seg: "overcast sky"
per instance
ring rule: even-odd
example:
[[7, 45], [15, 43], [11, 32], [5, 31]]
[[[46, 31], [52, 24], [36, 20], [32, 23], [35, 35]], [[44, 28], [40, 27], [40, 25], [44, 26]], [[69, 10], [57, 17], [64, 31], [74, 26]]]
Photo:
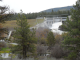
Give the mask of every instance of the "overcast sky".
[[15, 12], [20, 12], [21, 8], [24, 13], [28, 13], [39, 12], [47, 9], [59, 7], [70, 6], [76, 3], [77, 0], [2, 0], [4, 1], [0, 2], [0, 5], [5, 6], [9, 6], [11, 8], [9, 9]]

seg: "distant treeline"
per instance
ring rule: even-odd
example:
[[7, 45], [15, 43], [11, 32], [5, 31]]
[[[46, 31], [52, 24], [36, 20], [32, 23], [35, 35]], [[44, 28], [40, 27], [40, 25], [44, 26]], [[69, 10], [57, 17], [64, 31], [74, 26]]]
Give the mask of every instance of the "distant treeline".
[[[54, 12], [52, 9], [52, 12], [45, 12], [33, 13], [29, 13], [25, 14], [24, 12], [24, 14], [26, 17], [26, 19], [34, 19], [38, 17], [43, 17], [47, 15], [61, 15], [65, 16], [65, 14], [68, 15], [70, 15], [70, 11], [69, 10], [67, 11], [60, 11]], [[10, 16], [10, 20], [14, 20], [18, 19], [18, 13], [14, 13], [12, 16], [11, 18]]]

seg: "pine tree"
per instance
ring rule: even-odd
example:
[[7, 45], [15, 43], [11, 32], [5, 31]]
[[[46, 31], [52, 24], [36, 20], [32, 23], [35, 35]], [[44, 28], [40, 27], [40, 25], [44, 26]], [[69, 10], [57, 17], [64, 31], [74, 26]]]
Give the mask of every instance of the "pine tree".
[[[67, 59], [68, 58], [72, 60], [74, 60], [72, 59], [76, 60], [76, 58], [78, 58], [80, 54], [80, 8], [79, 4], [76, 3], [75, 7], [74, 5], [74, 9], [71, 9], [71, 21], [68, 17], [67, 20], [64, 25], [61, 26], [65, 29], [63, 30], [66, 30], [68, 32], [66, 36], [64, 38], [63, 44], [65, 47], [66, 48], [70, 50], [70, 54], [69, 52]], [[79, 60], [80, 60], [80, 59], [79, 58]]]
[[[8, 21], [9, 17], [14, 13], [7, 13], [6, 15], [6, 12], [10, 9], [8, 7], [4, 6], [0, 6], [0, 41], [2, 39], [4, 39], [4, 33], [6, 32], [6, 28], [3, 28], [2, 24], [1, 23], [4, 23], [7, 19]], [[0, 0], [1, 1], [3, 0]]]
[[21, 12], [19, 15], [19, 20], [17, 20], [17, 25], [20, 26], [15, 28], [14, 37], [16, 41], [16, 43], [19, 45], [15, 46], [14, 51], [15, 52], [19, 53], [17, 54], [22, 54], [24, 59], [27, 57], [27, 53], [30, 52], [34, 52], [35, 48], [34, 43], [36, 42], [35, 33], [33, 29], [31, 32], [29, 28], [31, 27], [29, 26], [27, 20], [23, 13]]
[[47, 38], [47, 42], [49, 46], [50, 50], [52, 46], [53, 47], [55, 43], [55, 38], [53, 34], [54, 33], [50, 31], [48, 34]]

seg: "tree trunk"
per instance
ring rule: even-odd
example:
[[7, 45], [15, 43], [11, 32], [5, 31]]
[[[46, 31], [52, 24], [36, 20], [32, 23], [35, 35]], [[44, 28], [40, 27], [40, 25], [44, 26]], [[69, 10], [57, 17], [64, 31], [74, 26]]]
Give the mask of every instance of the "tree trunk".
[[27, 56], [26, 55], [26, 46], [23, 46], [23, 60], [25, 60]]

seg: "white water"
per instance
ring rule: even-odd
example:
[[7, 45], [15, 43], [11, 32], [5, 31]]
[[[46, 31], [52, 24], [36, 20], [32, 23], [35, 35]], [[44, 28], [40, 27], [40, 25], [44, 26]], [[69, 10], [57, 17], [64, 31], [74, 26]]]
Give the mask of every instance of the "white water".
[[62, 25], [62, 22], [55, 22], [57, 23], [53, 23], [52, 26], [52, 27], [49, 28], [51, 29], [57, 29], [58, 31], [59, 26]]
[[61, 34], [65, 32], [60, 30], [59, 31], [59, 26], [63, 25], [62, 24], [62, 22], [55, 22], [57, 23], [53, 23], [51, 27], [48, 28], [50, 28], [52, 32], [57, 33], [61, 35]]
[[18, 45], [17, 43], [7, 43], [9, 44]]
[[9, 53], [1, 53], [1, 57], [4, 58], [10, 58]]
[[[39, 27], [44, 27], [44, 28], [46, 27], [49, 28], [53, 33], [57, 33], [61, 35], [62, 33], [64, 33], [65, 31], [61, 31], [61, 30], [59, 30], [59, 26], [61, 26], [62, 25], [62, 20], [65, 21], [66, 20], [66, 18], [61, 20], [61, 18], [55, 18], [54, 23], [53, 24], [47, 24], [48, 21], [50, 21], [50, 19], [48, 19], [48, 18], [46, 19], [46, 17], [43, 23], [38, 24], [34, 27], [38, 29]], [[63, 17], [64, 18], [64, 17]], [[48, 20], [47, 19], [48, 19]]]
[[9, 34], [7, 38], [9, 39], [11, 35], [12, 31], [9, 31]]
[[4, 40], [0, 40], [0, 42], [6, 42]]
[[63, 25], [62, 24], [62, 22], [56, 22], [51, 25], [47, 25], [46, 21], [42, 22], [44, 23], [38, 24], [36, 26], [37, 28], [42, 27], [48, 27], [53, 33], [57, 33], [61, 35], [63, 33], [65, 32], [60, 30], [59, 31], [59, 26]]

